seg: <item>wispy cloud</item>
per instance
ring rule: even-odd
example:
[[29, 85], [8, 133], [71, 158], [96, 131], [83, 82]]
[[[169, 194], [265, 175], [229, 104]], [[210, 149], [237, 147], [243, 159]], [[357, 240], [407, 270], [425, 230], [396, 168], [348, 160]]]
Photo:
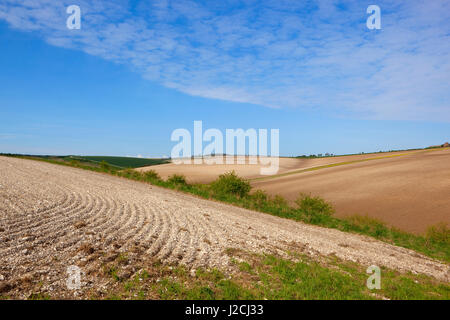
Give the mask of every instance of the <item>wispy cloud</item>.
[[[378, 119], [426, 120], [450, 121], [450, 2], [434, 0], [426, 1], [376, 1], [382, 11], [382, 30], [368, 30], [365, 25], [367, 16], [366, 9], [371, 2], [358, 0], [276, 1], [206, 1], [160, 0], [151, 2], [82, 0], [61, 1], [47, 0], [3, 0], [0, 4], [0, 19], [6, 20], [12, 28], [36, 33], [52, 45], [79, 50], [117, 63], [126, 64], [147, 79], [192, 95], [280, 108], [290, 107], [320, 110], [338, 116]], [[82, 30], [66, 30], [66, 6], [77, 3], [82, 9]]]

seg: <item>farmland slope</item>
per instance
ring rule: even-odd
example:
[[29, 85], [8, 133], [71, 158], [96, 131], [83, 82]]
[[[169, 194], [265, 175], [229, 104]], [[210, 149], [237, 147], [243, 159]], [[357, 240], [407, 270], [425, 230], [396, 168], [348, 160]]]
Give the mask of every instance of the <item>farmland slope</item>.
[[[226, 271], [230, 266], [230, 259], [226, 252], [230, 248], [237, 248], [254, 252], [276, 253], [282, 255], [288, 250], [300, 251], [311, 256], [332, 255], [367, 266], [374, 264], [398, 270], [425, 274], [445, 281], [449, 280], [448, 266], [410, 250], [394, 246], [366, 237], [309, 225], [198, 198], [192, 196], [113, 176], [35, 161], [13, 158], [0, 157], [0, 273], [8, 283], [23, 281], [31, 274], [63, 290], [65, 286], [66, 270], [69, 265], [81, 265], [89, 287], [101, 286], [95, 276], [98, 266], [93, 265], [95, 252], [129, 251], [139, 249], [143, 256], [156, 258], [166, 263], [175, 262], [194, 268], [201, 266], [217, 267]], [[85, 250], [86, 243], [93, 251]]]

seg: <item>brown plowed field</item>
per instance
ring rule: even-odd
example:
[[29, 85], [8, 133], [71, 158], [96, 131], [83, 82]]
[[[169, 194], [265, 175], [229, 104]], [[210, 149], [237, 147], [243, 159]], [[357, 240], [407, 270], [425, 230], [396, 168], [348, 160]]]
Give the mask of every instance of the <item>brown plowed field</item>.
[[105, 287], [96, 275], [99, 270], [98, 260], [108, 260], [110, 255], [118, 252], [138, 250], [140, 257], [156, 258], [164, 262], [182, 263], [191, 268], [201, 266], [218, 267], [225, 270], [229, 267], [229, 258], [225, 252], [227, 248], [236, 248], [256, 252], [266, 252], [282, 254], [287, 250], [298, 250], [311, 255], [334, 255], [345, 260], [355, 261], [368, 266], [373, 264], [399, 270], [422, 273], [448, 281], [448, 266], [406, 249], [397, 247], [365, 237], [322, 228], [197, 198], [184, 194], [113, 176], [35, 161], [4, 157], [0, 157], [0, 274], [3, 280], [19, 291], [10, 294], [20, 297], [25, 294], [23, 287], [26, 283], [40, 282], [45, 290], [61, 292], [65, 290], [66, 270], [69, 265], [79, 265], [85, 273], [84, 289]]
[[[205, 164], [177, 165], [172, 163], [142, 168], [138, 170], [155, 170], [164, 178], [176, 173], [185, 175], [189, 182], [208, 183], [216, 179], [218, 175], [233, 170], [240, 176], [251, 180], [254, 188], [266, 190], [271, 195], [279, 194], [293, 202], [301, 192], [320, 196], [334, 204], [337, 216], [342, 217], [355, 214], [364, 215], [376, 218], [405, 231], [416, 233], [424, 233], [429, 226], [442, 222], [450, 224], [450, 148], [442, 149], [418, 150], [319, 158], [314, 159], [280, 158], [280, 169], [276, 176], [261, 176], [259, 172], [260, 165], [209, 165]], [[343, 165], [315, 170], [309, 169], [340, 163]]]
[[[136, 170], [143, 171], [154, 170], [164, 179], [173, 174], [184, 174], [190, 183], [209, 183], [215, 180], [219, 175], [233, 170], [241, 177], [251, 179], [262, 177], [260, 171], [260, 167], [267, 167], [267, 165], [255, 164], [250, 164], [247, 156], [245, 159], [245, 164], [237, 164], [236, 157], [230, 156], [222, 157], [223, 164], [180, 164], [170, 163], [139, 168]], [[308, 158], [299, 158], [279, 157], [279, 170], [277, 174], [284, 174], [299, 170], [311, 168], [319, 166], [351, 161], [355, 161], [379, 157], [403, 155], [419, 152], [415, 150], [413, 151], [402, 151], [386, 153], [377, 153], [343, 156], [316, 158], [306, 159]], [[233, 164], [226, 164], [227, 158], [236, 162]]]
[[342, 217], [353, 214], [367, 215], [381, 220], [400, 229], [416, 233], [422, 233], [431, 225], [441, 222], [450, 223], [450, 149], [415, 152], [408, 155], [367, 161], [294, 174], [284, 176], [254, 181], [253, 186], [259, 189], [263, 189], [272, 194], [280, 194], [293, 202], [300, 192], [318, 195], [333, 203], [337, 211], [337, 215]]

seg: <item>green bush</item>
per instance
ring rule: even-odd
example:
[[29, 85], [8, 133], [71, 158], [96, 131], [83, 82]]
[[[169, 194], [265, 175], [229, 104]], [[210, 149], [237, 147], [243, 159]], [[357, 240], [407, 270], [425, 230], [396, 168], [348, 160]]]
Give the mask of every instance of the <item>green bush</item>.
[[298, 206], [298, 210], [303, 216], [303, 220], [309, 223], [317, 224], [322, 223], [328, 220], [333, 215], [334, 211], [333, 207], [323, 199], [319, 197], [313, 197], [309, 195], [305, 194], [300, 194], [295, 202]]
[[293, 208], [285, 198], [279, 195], [275, 195], [269, 202], [269, 206], [268, 209], [270, 213], [283, 217], [291, 219], [299, 220], [303, 220], [303, 216], [301, 215], [297, 209]]
[[142, 180], [143, 178], [143, 176], [139, 171], [129, 168], [128, 169], [122, 170], [120, 173], [121, 176], [132, 179], [137, 180]]
[[80, 165], [80, 162], [78, 160], [72, 159], [69, 161], [70, 165], [76, 167]]
[[237, 196], [241, 198], [246, 197], [249, 193], [251, 189], [251, 185], [248, 181], [237, 176], [235, 172], [233, 171], [220, 175], [218, 179], [214, 181], [211, 185], [213, 192], [218, 195], [223, 194], [228, 194]]
[[255, 193], [251, 195], [251, 197], [252, 203], [254, 208], [262, 208], [266, 206], [267, 206], [269, 198], [269, 197], [265, 191], [257, 189]]
[[169, 176], [167, 180], [168, 183], [176, 185], [187, 185], [187, 183], [186, 179], [184, 175], [176, 174], [172, 174], [174, 175]]
[[157, 172], [153, 170], [148, 170], [143, 173], [144, 178], [149, 181], [161, 180], [161, 179]]
[[331, 216], [334, 212], [332, 205], [328, 203], [323, 199], [319, 197], [313, 197], [310, 195], [304, 194], [300, 194], [298, 198], [297, 198], [295, 202], [297, 205], [299, 210], [306, 212], [312, 212], [324, 215]]
[[276, 208], [281, 209], [283, 208], [288, 209], [289, 207], [289, 205], [286, 199], [280, 195], [275, 195], [270, 201], [271, 205], [275, 206]]
[[432, 241], [439, 242], [446, 244], [450, 244], [450, 229], [448, 228], [446, 223], [440, 223], [434, 226], [430, 226], [427, 231], [426, 236], [427, 239]]
[[111, 167], [107, 162], [103, 160], [103, 161], [100, 162], [100, 168], [105, 171], [109, 171], [111, 168]]

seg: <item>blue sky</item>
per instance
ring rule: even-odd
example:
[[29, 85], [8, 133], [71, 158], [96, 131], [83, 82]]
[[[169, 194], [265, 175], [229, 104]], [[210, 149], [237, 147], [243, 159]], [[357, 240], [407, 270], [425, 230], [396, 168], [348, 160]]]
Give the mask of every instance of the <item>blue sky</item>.
[[[275, 128], [280, 129], [280, 154], [291, 155], [331, 152], [337, 154], [419, 147], [442, 143], [450, 139], [450, 1], [259, 1], [100, 1], [0, 0], [0, 138], [0, 152], [53, 154], [140, 155], [153, 157], [169, 155], [174, 143], [170, 141], [170, 133], [177, 128], [193, 129], [193, 120], [202, 120], [205, 128]], [[82, 12], [82, 30], [68, 30], [66, 7], [73, 4], [80, 5]], [[368, 4], [377, 4], [381, 8], [382, 30], [369, 30], [366, 26]]]

